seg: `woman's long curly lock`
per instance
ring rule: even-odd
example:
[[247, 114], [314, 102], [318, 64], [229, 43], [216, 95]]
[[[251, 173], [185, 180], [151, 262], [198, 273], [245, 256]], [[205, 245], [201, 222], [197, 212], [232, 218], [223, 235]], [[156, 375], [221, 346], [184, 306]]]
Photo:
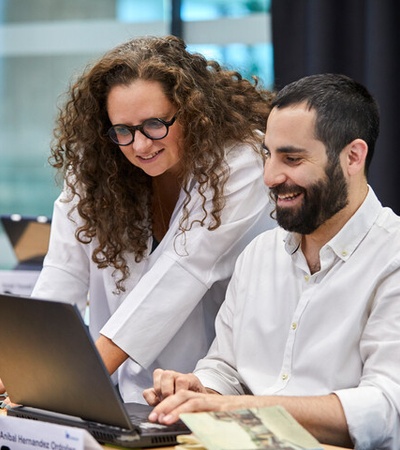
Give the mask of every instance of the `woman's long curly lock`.
[[[180, 228], [183, 233], [192, 227], [187, 206], [191, 199], [187, 186], [192, 177], [198, 184], [198, 190], [203, 199], [204, 215], [200, 225], [215, 229], [221, 224], [221, 213], [224, 206], [224, 185], [229, 174], [224, 160], [224, 149], [227, 144], [240, 141], [257, 142], [257, 133], [264, 130], [272, 96], [269, 91], [258, 86], [257, 78], [250, 82], [234, 71], [224, 69], [215, 61], [207, 61], [202, 55], [188, 52], [183, 41], [173, 36], [134, 39], [112, 50], [84, 72], [71, 87], [57, 121], [49, 160], [65, 181], [70, 193], [69, 201], [76, 195], [78, 202], [75, 206], [84, 223], [76, 230], [76, 238], [83, 243], [89, 243], [96, 237], [98, 244], [91, 257], [100, 269], [110, 266], [121, 275], [116, 280], [117, 292], [123, 291], [129, 272], [126, 256], [133, 252], [136, 262], [141, 261], [146, 254], [148, 240], [152, 232], [152, 190], [151, 177], [130, 163], [116, 145], [111, 142], [106, 134], [111, 124], [107, 114], [107, 98], [111, 89], [118, 85], [128, 86], [137, 79], [159, 82], [168, 98], [177, 109], [177, 118], [183, 129], [184, 139], [181, 163], [183, 184], [186, 196]], [[213, 193], [212, 210], [207, 212], [205, 192], [209, 187]]]

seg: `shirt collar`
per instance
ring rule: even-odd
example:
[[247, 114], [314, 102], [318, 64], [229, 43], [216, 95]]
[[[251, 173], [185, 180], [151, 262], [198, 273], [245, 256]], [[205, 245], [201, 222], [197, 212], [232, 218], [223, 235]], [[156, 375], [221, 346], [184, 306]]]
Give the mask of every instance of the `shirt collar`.
[[[340, 259], [347, 260], [367, 234], [376, 220], [382, 207], [372, 188], [369, 185], [368, 193], [364, 201], [354, 214], [343, 227], [324, 247], [329, 246], [336, 254]], [[284, 240], [287, 253], [291, 255], [295, 253], [299, 248], [301, 243], [301, 235], [297, 233], [288, 232]]]

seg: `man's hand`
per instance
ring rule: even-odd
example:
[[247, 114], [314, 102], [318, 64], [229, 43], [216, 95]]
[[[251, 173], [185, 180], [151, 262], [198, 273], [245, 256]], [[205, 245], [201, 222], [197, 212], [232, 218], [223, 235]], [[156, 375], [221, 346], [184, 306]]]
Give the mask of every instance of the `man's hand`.
[[178, 392], [178, 391], [187, 390], [202, 393], [207, 393], [207, 391], [198, 378], [193, 374], [184, 374], [169, 370], [156, 369], [153, 373], [153, 387], [145, 390], [142, 394], [149, 405], [153, 406], [157, 405], [166, 398]]
[[223, 411], [240, 409], [244, 406], [243, 401], [245, 396], [225, 396], [208, 393], [203, 393], [186, 390], [179, 390], [177, 393], [166, 398], [154, 408], [149, 416], [149, 420], [153, 422], [158, 422], [162, 424], [169, 425], [177, 421], [181, 413], [213, 411]]

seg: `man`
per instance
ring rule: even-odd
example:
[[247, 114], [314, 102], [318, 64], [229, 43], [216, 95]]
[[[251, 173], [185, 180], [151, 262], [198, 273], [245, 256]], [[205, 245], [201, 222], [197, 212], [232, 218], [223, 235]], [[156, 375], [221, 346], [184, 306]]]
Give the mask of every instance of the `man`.
[[207, 356], [198, 363], [194, 375], [157, 370], [154, 374], [154, 388], [144, 391], [145, 398], [154, 408], [149, 420], [172, 424], [182, 412], [234, 409], [275, 405], [282, 405], [321, 442], [364, 449], [400, 449], [400, 219], [388, 208], [383, 208], [367, 182], [367, 174], [379, 130], [378, 107], [366, 88], [343, 75], [325, 74], [310, 76], [288, 85], [277, 96], [267, 123], [264, 145], [266, 156], [264, 178], [275, 200], [278, 228], [264, 233], [254, 240], [239, 257], [225, 300], [216, 320], [216, 338]]

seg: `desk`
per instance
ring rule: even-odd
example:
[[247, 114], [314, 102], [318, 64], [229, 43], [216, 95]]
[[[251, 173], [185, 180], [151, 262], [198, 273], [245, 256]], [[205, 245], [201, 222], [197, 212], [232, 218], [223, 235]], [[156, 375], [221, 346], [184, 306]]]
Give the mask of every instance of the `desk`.
[[[325, 450], [349, 450], [342, 447], [339, 447], [327, 445], [322, 445], [322, 448]], [[153, 450], [175, 450], [175, 447], [173, 446], [169, 447], [159, 447]], [[109, 450], [111, 449], [111, 447], [107, 447], [105, 446], [102, 448]]]
[[[324, 444], [322, 446], [324, 450], [345, 450], [344, 448], [340, 447], [333, 446]], [[158, 447], [155, 449], [153, 450], [175, 450], [175, 447], [173, 446], [169, 446], [171, 447]], [[4, 409], [0, 409], [0, 415], [6, 415], [6, 410]], [[113, 448], [109, 446], [103, 446], [104, 449], [109, 450]]]
[[343, 450], [343, 447], [339, 447], [327, 445], [322, 445], [323, 449], [326, 450]]
[[[325, 450], [349, 450], [347, 449], [342, 448], [344, 447], [339, 447], [327, 445], [322, 445], [322, 448]], [[158, 450], [173, 450], [176, 448], [174, 447], [160, 447], [162, 448], [158, 448]], [[110, 447], [103, 447], [105, 448], [110, 449]]]

